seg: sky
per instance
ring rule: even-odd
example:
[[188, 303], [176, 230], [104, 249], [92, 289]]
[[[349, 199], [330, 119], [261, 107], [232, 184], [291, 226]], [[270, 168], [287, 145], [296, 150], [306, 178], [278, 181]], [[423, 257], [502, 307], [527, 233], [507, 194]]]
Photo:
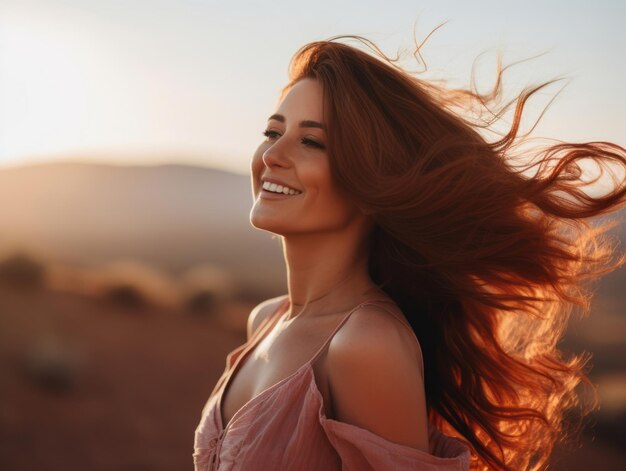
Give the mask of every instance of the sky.
[[[623, 90], [626, 67], [625, 3], [617, 0], [581, 1], [556, 1], [456, 0], [418, 1], [320, 0], [308, 3], [279, 0], [269, 2], [192, 0], [0, 0], [0, 168], [52, 160], [65, 160], [128, 164], [186, 163], [210, 166], [248, 175], [251, 156], [263, 138], [266, 123], [275, 108], [281, 87], [287, 83], [290, 57], [304, 44], [342, 34], [359, 34], [371, 40], [390, 56], [424, 41], [430, 32], [443, 23], [428, 39], [420, 52], [429, 69], [421, 76], [447, 80], [451, 86], [469, 88], [474, 60], [478, 91], [487, 92], [494, 83], [497, 53], [501, 51], [504, 64], [543, 54], [509, 69], [504, 76], [505, 92], [509, 98], [526, 86], [559, 77], [568, 77], [541, 91], [527, 106], [532, 123], [551, 99], [553, 101], [532, 135], [577, 142], [605, 140], [626, 146], [626, 95]], [[424, 70], [408, 53], [410, 60], [402, 63], [408, 70]]]

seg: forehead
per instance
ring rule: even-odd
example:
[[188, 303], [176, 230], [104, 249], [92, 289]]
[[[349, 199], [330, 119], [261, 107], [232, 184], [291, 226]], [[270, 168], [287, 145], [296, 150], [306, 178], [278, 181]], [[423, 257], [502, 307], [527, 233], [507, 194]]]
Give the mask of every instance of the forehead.
[[295, 83], [288, 91], [280, 102], [276, 112], [284, 115], [293, 114], [295, 119], [316, 119], [321, 120], [323, 111], [323, 90], [319, 81], [314, 79], [304, 78]]

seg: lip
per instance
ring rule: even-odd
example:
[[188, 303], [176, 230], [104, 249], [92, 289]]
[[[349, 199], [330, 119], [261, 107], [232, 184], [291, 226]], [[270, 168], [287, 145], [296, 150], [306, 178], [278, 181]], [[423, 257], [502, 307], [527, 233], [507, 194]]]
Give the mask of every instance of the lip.
[[301, 196], [304, 193], [301, 193], [294, 195], [285, 194], [281, 193], [277, 193], [265, 190], [262, 187], [259, 193], [259, 197], [264, 199], [277, 200], [283, 199], [294, 198]]

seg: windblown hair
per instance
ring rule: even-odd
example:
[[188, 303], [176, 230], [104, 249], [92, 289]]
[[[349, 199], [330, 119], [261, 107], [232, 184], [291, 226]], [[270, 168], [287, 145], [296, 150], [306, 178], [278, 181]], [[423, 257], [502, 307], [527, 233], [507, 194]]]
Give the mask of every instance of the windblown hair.
[[[526, 88], [516, 98], [513, 123], [507, 133], [491, 141], [479, 132], [494, 132], [493, 127], [515, 100], [499, 107], [503, 70], [498, 60], [497, 82], [489, 94], [453, 88], [420, 78], [396, 64], [370, 41], [358, 35], [336, 36], [324, 41], [311, 42], [298, 50], [289, 64], [289, 81], [282, 91], [281, 98], [301, 78], [319, 79], [323, 89], [324, 117], [328, 130], [326, 143], [333, 179], [375, 223], [370, 236], [369, 276], [398, 303], [422, 345], [429, 422], [466, 443], [472, 451], [471, 469], [545, 469], [556, 442], [576, 437], [584, 416], [598, 407], [597, 393], [588, 377], [589, 354], [568, 357], [557, 347], [574, 308], [587, 316], [592, 295], [589, 281], [624, 264], [626, 254], [615, 257], [615, 240], [605, 232], [618, 222], [606, 219], [603, 225], [591, 225], [585, 220], [618, 209], [626, 202], [626, 182], [609, 171], [613, 184], [611, 191], [596, 197], [581, 188], [598, 180], [612, 165], [626, 171], [626, 149], [610, 142], [559, 143], [525, 153], [518, 149], [533, 129], [518, 137], [524, 105], [531, 95], [557, 80]], [[585, 159], [602, 171], [595, 181], [584, 181], [581, 165]], [[335, 40], [342, 38], [358, 39], [381, 57]], [[578, 391], [584, 385], [591, 389], [591, 396]]]

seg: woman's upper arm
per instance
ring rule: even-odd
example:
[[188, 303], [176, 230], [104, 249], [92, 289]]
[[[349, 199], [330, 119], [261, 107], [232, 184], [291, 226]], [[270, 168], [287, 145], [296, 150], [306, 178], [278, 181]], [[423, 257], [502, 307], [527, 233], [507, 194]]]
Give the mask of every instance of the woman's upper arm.
[[425, 394], [421, 368], [421, 358], [415, 358], [414, 337], [384, 311], [369, 308], [351, 317], [331, 342], [328, 354], [328, 374], [331, 391], [332, 405], [336, 420], [358, 426], [390, 441], [428, 452], [428, 423]]

